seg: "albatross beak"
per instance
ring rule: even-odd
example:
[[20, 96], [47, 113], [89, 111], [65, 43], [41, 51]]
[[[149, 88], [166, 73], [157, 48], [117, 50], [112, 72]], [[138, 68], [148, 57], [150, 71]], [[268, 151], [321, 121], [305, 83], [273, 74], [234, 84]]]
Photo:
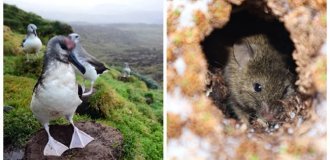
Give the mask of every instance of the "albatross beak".
[[69, 58], [68, 58], [71, 63], [83, 74], [87, 71], [86, 70], [84, 66], [79, 62], [73, 53], [70, 53], [69, 56]]

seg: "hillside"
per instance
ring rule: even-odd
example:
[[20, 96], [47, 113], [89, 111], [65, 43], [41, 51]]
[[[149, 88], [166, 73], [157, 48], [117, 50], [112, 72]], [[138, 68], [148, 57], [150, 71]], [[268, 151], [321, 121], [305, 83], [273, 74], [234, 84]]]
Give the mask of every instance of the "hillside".
[[[124, 140], [124, 155], [123, 159], [161, 159], [163, 152], [163, 117], [163, 94], [162, 90], [148, 88], [149, 84], [140, 77], [133, 76], [126, 82], [120, 80], [121, 71], [112, 66], [109, 71], [98, 78], [95, 84], [95, 88], [96, 92], [88, 99], [89, 104], [88, 112], [81, 113], [74, 115], [74, 121], [93, 121], [116, 128], [123, 134]], [[11, 110], [4, 112], [4, 146], [5, 154], [13, 149], [23, 150], [28, 139], [37, 131], [43, 128], [35, 118], [29, 108], [33, 87], [36, 82], [42, 67], [43, 57], [34, 57], [28, 63], [20, 47], [20, 43], [24, 36], [24, 32], [21, 32], [22, 27], [15, 26], [7, 21], [4, 27], [4, 106], [10, 106]], [[4, 10], [5, 20], [11, 19], [7, 17], [13, 9], [23, 17], [33, 14], [25, 12], [13, 6], [4, 5]], [[37, 24], [40, 29], [46, 28], [43, 24], [52, 26], [56, 28], [56, 24], [43, 19], [36, 14], [33, 23]], [[50, 29], [49, 33], [43, 32], [43, 36], [48, 38], [59, 33]], [[51, 124], [67, 124], [66, 120], [61, 119], [51, 122]], [[28, 19], [23, 19], [19, 22], [23, 25], [30, 23]], [[82, 83], [82, 78], [77, 76], [78, 82]], [[45, 46], [43, 46], [41, 52], [45, 52]], [[48, 41], [45, 37], [44, 44]], [[35, 23], [39, 21], [43, 23]]]
[[44, 44], [45, 43], [46, 43], [49, 39], [55, 35], [66, 35], [73, 32], [73, 30], [71, 26], [67, 24], [57, 21], [52, 21], [44, 19], [40, 16], [33, 13], [22, 10], [13, 5], [9, 5], [4, 3], [3, 9], [4, 11], [4, 25], [8, 26], [14, 31], [21, 34], [26, 34], [26, 28], [28, 24], [32, 23], [38, 26], [38, 30], [37, 31], [38, 35]]
[[52, 21], [44, 19], [40, 16], [30, 12], [26, 12], [12, 5], [4, 4], [4, 25], [9, 26], [15, 33], [26, 34], [26, 26], [30, 23], [35, 23], [38, 27], [38, 35], [45, 45], [49, 39], [55, 35], [68, 35], [69, 33], [76, 32], [81, 35], [82, 43], [86, 50], [93, 55], [110, 66], [123, 67], [124, 62], [128, 62], [132, 68], [132, 70], [158, 82], [160, 86], [162, 86], [163, 78], [163, 29], [162, 25], [150, 24], [109, 24], [95, 25], [84, 23], [78, 23], [80, 22], [72, 23], [71, 25], [57, 21]]
[[136, 24], [113, 24], [97, 25], [77, 23], [73, 23], [72, 26], [75, 32], [79, 33], [81, 36], [81, 42], [87, 51], [97, 57], [111, 66], [123, 66], [124, 62], [128, 62], [133, 70], [148, 76], [161, 84], [163, 80], [163, 32], [162, 25]]

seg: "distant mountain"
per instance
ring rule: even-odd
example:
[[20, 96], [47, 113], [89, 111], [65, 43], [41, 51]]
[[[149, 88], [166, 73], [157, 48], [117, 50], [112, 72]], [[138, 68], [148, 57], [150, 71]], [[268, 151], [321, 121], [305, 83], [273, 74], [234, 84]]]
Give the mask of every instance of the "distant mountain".
[[75, 32], [81, 35], [81, 42], [88, 52], [109, 65], [119, 66], [123, 66], [124, 62], [128, 62], [133, 70], [149, 76], [157, 81], [157, 82], [162, 83], [163, 79], [163, 29], [162, 25], [146, 24], [108, 24], [96, 25], [84, 23], [70, 23]]

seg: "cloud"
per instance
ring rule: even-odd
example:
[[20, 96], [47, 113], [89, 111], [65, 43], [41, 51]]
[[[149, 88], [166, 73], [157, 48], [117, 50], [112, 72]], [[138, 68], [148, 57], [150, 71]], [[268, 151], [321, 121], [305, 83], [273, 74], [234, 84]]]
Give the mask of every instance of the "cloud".
[[33, 12], [47, 19], [64, 21], [67, 22], [74, 22], [103, 23], [162, 23], [163, 15], [163, 7], [164, 5], [162, 0], [91, 0], [58, 0], [54, 1], [34, 0], [25, 1], [19, 0], [4, 0], [4, 2], [9, 4], [13, 4], [22, 9], [29, 12]]

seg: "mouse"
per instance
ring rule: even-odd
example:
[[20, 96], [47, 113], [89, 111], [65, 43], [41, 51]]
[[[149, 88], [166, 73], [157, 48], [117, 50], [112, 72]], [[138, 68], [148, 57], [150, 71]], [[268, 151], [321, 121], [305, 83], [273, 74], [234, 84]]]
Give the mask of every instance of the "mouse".
[[295, 78], [295, 74], [290, 71], [287, 61], [290, 55], [282, 53], [273, 46], [268, 36], [264, 34], [257, 34], [255, 35], [251, 35], [238, 39], [229, 49], [229, 54], [227, 63], [224, 69], [224, 75], [230, 94], [227, 104], [232, 110], [237, 117], [245, 123], [250, 124], [255, 120], [262, 123], [265, 127], [276, 123], [277, 119], [284, 111], [281, 101], [295, 94], [295, 88], [294, 84]]

